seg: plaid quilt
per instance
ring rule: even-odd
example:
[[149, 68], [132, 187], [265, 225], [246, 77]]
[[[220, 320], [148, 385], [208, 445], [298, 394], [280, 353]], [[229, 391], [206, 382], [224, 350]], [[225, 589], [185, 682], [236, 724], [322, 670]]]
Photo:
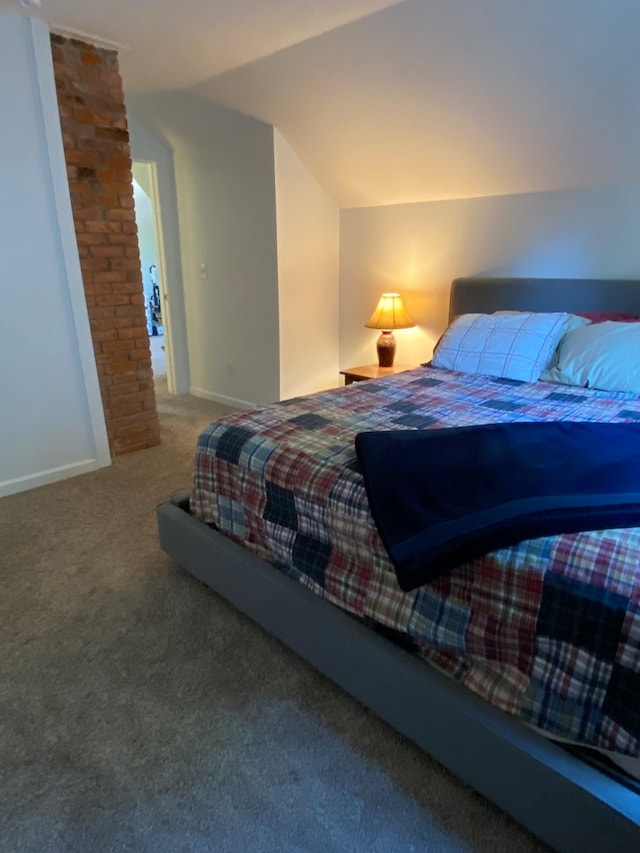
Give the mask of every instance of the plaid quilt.
[[233, 414], [209, 426], [199, 438], [191, 500], [192, 512], [339, 607], [403, 635], [418, 654], [490, 702], [541, 731], [582, 744], [640, 757], [640, 528], [573, 533], [531, 540], [484, 555], [411, 592], [402, 592], [371, 516], [354, 448], [355, 435], [363, 430], [428, 429], [511, 421], [560, 421], [632, 422], [640, 420], [640, 398], [630, 394], [601, 392], [540, 382], [526, 383], [423, 367], [382, 380], [370, 381]]

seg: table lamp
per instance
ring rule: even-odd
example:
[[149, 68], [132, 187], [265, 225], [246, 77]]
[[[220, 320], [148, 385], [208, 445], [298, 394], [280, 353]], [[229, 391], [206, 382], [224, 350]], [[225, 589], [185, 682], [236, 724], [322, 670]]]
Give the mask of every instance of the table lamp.
[[408, 316], [398, 293], [383, 293], [373, 314], [365, 325], [365, 327], [382, 330], [377, 342], [378, 363], [380, 367], [392, 367], [394, 362], [396, 343], [392, 330], [414, 327], [415, 325]]

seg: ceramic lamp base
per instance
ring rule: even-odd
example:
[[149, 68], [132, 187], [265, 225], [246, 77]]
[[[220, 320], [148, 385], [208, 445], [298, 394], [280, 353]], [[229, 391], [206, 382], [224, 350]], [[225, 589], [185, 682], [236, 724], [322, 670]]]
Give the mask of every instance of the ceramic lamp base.
[[393, 367], [396, 348], [396, 341], [392, 331], [383, 331], [378, 339], [377, 344], [378, 363], [380, 367]]

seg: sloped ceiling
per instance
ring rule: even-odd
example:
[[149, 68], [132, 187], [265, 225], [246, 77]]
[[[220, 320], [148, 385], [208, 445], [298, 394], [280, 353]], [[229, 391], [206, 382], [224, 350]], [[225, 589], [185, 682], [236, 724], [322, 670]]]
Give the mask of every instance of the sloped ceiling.
[[[182, 4], [159, 0], [43, 0], [40, 15], [127, 46], [119, 52], [125, 85], [129, 92], [188, 87], [197, 94], [275, 125], [341, 208], [629, 183], [640, 180], [640, 1], [631, 0], [409, 0], [394, 3], [339, 0], [183, 0]], [[0, 9], [16, 8], [15, 0], [0, 0]]]
[[57, 32], [83, 35], [94, 41], [119, 50], [121, 67], [127, 88], [133, 93], [181, 88], [212, 77], [232, 68], [239, 67], [397, 3], [402, 0], [23, 0], [31, 6], [24, 9], [19, 0], [0, 0], [0, 10], [42, 18]]

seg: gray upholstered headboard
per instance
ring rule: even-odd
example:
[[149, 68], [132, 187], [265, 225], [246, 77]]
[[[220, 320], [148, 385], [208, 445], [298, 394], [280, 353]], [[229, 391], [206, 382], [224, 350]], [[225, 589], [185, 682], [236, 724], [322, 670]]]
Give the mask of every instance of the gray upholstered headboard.
[[465, 313], [490, 313], [497, 310], [549, 311], [622, 311], [635, 313], [640, 316], [640, 280], [630, 279], [577, 279], [472, 277], [455, 279], [451, 285], [449, 314], [450, 318]]

